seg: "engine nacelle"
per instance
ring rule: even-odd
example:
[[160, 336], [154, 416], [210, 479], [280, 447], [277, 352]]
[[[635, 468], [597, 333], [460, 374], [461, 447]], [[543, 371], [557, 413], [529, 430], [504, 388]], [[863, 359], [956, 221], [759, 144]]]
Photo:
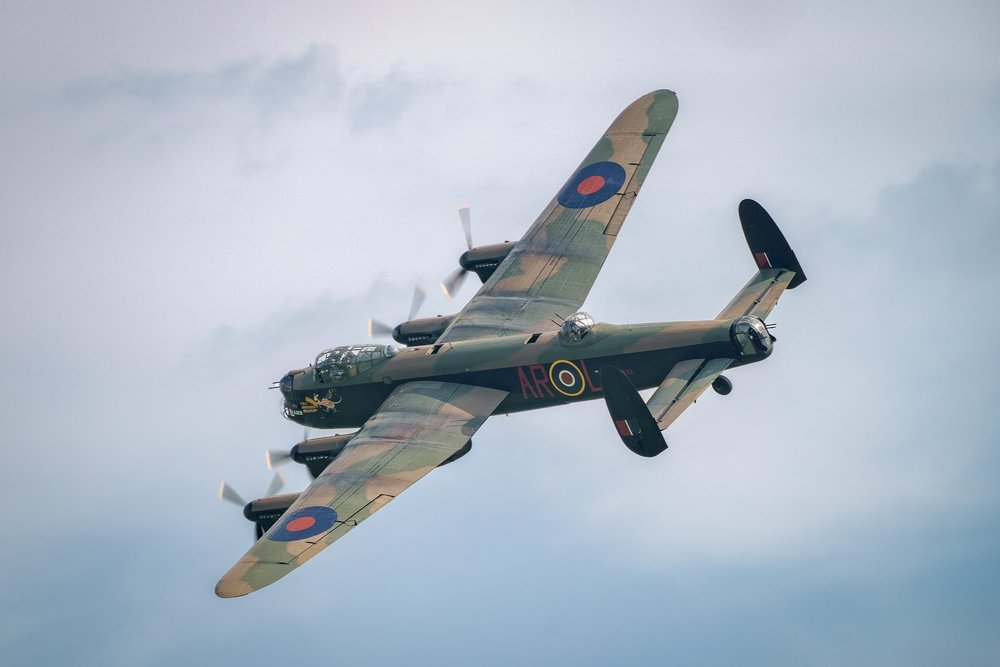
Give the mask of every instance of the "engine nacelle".
[[462, 268], [475, 272], [484, 284], [517, 243], [513, 242], [506, 242], [504, 243], [474, 247], [462, 254], [459, 261]]
[[306, 466], [310, 474], [314, 479], [320, 475], [333, 459], [340, 455], [348, 443], [355, 434], [351, 433], [317, 438], [307, 440], [292, 447], [290, 453], [292, 460]]
[[[292, 459], [307, 466], [312, 477], [316, 478], [343, 450], [354, 434], [344, 434], [308, 440], [293, 447], [291, 453]], [[299, 497], [301, 493], [290, 493], [253, 500], [244, 506], [243, 514], [245, 518], [255, 524], [256, 539], [260, 539], [287, 511]], [[444, 466], [466, 455], [471, 450], [472, 444], [471, 438], [464, 446], [438, 466]]]
[[401, 323], [393, 329], [392, 336], [399, 343], [408, 346], [433, 344], [450, 325], [455, 316], [441, 316], [417, 319]]
[[243, 513], [245, 517], [256, 525], [256, 538], [259, 539], [271, 528], [299, 497], [299, 492], [253, 500], [245, 506]]

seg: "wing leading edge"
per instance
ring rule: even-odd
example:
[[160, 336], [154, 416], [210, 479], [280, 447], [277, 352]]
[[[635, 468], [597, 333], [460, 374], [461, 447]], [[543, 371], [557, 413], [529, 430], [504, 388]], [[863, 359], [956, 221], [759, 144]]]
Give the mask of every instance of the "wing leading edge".
[[621, 113], [527, 232], [476, 295], [456, 317], [437, 342], [441, 343], [514, 333], [551, 331], [558, 327], [552, 320], [575, 313], [583, 303], [604, 262], [676, 115], [678, 107], [676, 95], [672, 91], [658, 90], [639, 98]]
[[310, 559], [349, 531], [464, 446], [506, 395], [504, 391], [447, 382], [419, 381], [400, 385], [351, 441], [347, 447], [301, 495], [282, 517], [223, 577], [216, 586], [216, 594], [222, 598], [245, 595], [273, 583]]

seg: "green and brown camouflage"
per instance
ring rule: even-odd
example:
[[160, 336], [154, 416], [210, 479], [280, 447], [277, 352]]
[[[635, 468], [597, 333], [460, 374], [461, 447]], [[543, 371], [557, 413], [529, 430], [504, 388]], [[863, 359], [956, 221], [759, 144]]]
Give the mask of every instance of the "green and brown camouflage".
[[462, 448], [505, 395], [502, 391], [461, 384], [421, 381], [403, 384], [393, 391], [350, 444], [288, 509], [285, 521], [273, 527], [217, 584], [216, 593], [222, 597], [241, 596], [272, 583], [311, 558], [379, 509], [408, 487]]
[[[284, 378], [281, 386], [286, 398], [285, 413], [292, 421], [314, 428], [349, 428], [362, 426], [398, 385], [420, 380], [434, 379], [486, 387], [506, 391], [508, 395], [493, 413], [506, 414], [601, 397], [599, 369], [608, 364], [622, 369], [639, 390], [659, 385], [672, 365], [691, 358], [734, 358], [736, 354], [730, 335], [735, 319], [625, 325], [596, 323], [577, 343], [558, 332], [526, 332], [522, 334], [405, 348], [370, 344], [335, 349], [335, 362], [324, 352], [316, 364]], [[737, 365], [756, 360], [754, 355], [733, 362]], [[322, 372], [338, 365], [338, 375]]]
[[[582, 305], [604, 262], [677, 114], [677, 96], [671, 91], [661, 90], [647, 94], [631, 104], [618, 116], [567, 182], [479, 291], [438, 339], [440, 343], [532, 331], [550, 331], [559, 327], [553, 319], [573, 313]], [[610, 196], [590, 207], [564, 206], [560, 199], [574, 179], [589, 166], [608, 164], [620, 166], [621, 186]]]
[[[360, 428], [356, 433], [301, 443], [316, 456], [309, 471], [318, 475], [306, 491], [248, 504], [246, 514], [264, 535], [219, 582], [215, 592], [224, 598], [247, 594], [277, 580], [324, 549], [434, 468], [466, 454], [473, 434], [490, 415], [518, 412], [603, 397], [623, 444], [642, 456], [656, 456], [667, 447], [661, 433], [710, 386], [726, 395], [733, 385], [720, 374], [728, 368], [764, 360], [772, 353], [774, 340], [763, 322], [783, 291], [805, 281], [801, 266], [770, 216], [755, 202], [745, 199], [738, 212], [758, 272], [714, 320], [623, 325], [598, 323], [579, 311], [677, 113], [676, 95], [658, 90], [639, 99], [624, 110], [534, 224], [489, 277], [473, 299], [430, 344], [401, 348], [373, 343], [324, 350], [309, 367], [287, 373], [279, 383], [287, 419], [315, 428]], [[655, 387], [657, 391], [644, 403], [636, 391]], [[607, 392], [602, 391], [602, 369], [610, 384]]]

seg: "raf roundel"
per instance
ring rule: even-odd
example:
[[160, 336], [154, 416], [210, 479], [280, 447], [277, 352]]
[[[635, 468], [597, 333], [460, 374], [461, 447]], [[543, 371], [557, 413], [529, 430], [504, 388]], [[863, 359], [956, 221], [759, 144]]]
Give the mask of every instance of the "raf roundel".
[[569, 180], [557, 196], [557, 201], [566, 208], [577, 209], [595, 206], [609, 199], [617, 193], [625, 183], [626, 175], [624, 168], [615, 162], [603, 161], [590, 164], [578, 170]]
[[549, 378], [556, 390], [562, 394], [569, 397], [575, 397], [579, 396], [583, 393], [585, 386], [585, 380], [581, 371], [576, 365], [569, 361], [565, 360], [559, 360], [550, 364], [549, 371]]
[[289, 542], [303, 539], [323, 533], [332, 528], [337, 520], [337, 513], [333, 509], [323, 506], [311, 506], [301, 508], [295, 512], [283, 518], [279, 526], [269, 538], [275, 541]]

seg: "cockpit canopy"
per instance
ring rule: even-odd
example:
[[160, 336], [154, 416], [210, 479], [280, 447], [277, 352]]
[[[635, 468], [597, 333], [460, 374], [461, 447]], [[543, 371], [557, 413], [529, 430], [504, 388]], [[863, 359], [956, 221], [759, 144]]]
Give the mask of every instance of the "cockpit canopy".
[[596, 323], [590, 314], [581, 311], [576, 313], [565, 319], [560, 328], [559, 335], [563, 342], [568, 343], [578, 343], [591, 331]]
[[342, 346], [325, 350], [316, 357], [313, 370], [315, 380], [321, 383], [327, 383], [343, 381], [360, 373], [364, 373], [371, 370], [374, 366], [395, 355], [399, 351], [394, 345], [365, 344]]

